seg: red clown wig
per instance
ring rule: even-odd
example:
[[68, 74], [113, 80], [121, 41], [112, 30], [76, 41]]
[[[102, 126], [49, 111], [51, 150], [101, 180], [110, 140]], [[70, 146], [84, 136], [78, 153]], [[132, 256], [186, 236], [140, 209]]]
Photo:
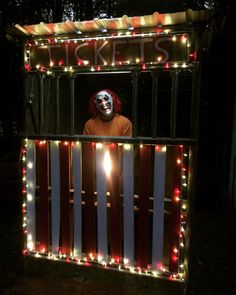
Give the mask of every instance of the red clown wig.
[[97, 93], [101, 91], [105, 91], [111, 95], [112, 96], [113, 104], [113, 111], [116, 113], [121, 113], [122, 109], [122, 104], [117, 94], [116, 94], [112, 91], [108, 89], [103, 89], [95, 93], [90, 97], [89, 104], [89, 113], [94, 116], [97, 116], [99, 114], [99, 110], [97, 108], [95, 103], [96, 99], [96, 97]]

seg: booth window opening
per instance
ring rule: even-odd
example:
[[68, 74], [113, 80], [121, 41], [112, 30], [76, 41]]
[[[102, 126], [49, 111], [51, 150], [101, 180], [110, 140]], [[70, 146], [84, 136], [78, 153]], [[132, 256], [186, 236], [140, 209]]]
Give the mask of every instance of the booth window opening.
[[195, 111], [197, 107], [195, 94], [197, 85], [193, 83], [194, 77], [198, 71], [198, 67], [196, 63], [193, 67], [185, 69], [166, 69], [164, 70], [156, 69], [145, 71], [127, 71], [104, 73], [80, 73], [73, 75], [61, 75], [49, 76], [36, 73], [27, 73], [26, 78], [26, 103], [24, 133], [27, 135], [53, 135], [68, 136], [82, 135], [84, 126], [90, 115], [88, 111], [88, 102], [91, 95], [97, 91], [104, 89], [110, 89], [117, 93], [122, 103], [122, 115], [126, 116], [132, 123], [133, 128], [132, 133], [133, 138], [141, 137], [146, 138], [168, 138], [173, 139], [177, 138], [196, 139], [196, 135], [192, 126], [195, 122], [197, 117]]

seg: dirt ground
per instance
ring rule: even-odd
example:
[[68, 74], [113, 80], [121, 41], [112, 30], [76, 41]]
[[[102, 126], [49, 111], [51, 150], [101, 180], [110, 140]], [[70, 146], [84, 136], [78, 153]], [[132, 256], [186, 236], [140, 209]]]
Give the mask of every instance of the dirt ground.
[[[25, 259], [21, 254], [22, 245], [21, 224], [21, 203], [20, 180], [18, 173], [17, 161], [11, 162], [0, 162], [0, 196], [1, 200], [0, 213], [0, 294], [7, 295], [41, 295], [68, 294], [113, 295], [174, 295], [184, 294], [182, 285], [172, 282], [112, 271], [103, 270], [96, 268], [68, 264], [59, 262], [52, 263], [43, 259]], [[190, 274], [187, 295], [232, 295], [236, 294], [236, 223], [236, 210], [229, 205], [219, 211], [195, 212], [191, 229]]]

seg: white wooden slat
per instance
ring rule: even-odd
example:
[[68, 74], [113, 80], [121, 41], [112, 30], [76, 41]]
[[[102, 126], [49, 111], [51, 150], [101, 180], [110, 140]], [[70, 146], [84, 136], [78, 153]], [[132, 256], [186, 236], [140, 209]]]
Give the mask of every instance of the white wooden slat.
[[59, 148], [59, 142], [57, 141], [50, 141], [50, 156], [51, 178], [51, 225], [52, 247], [52, 252], [55, 256], [59, 254], [59, 249], [60, 227], [60, 169]]
[[103, 261], [107, 262], [108, 258], [108, 252], [107, 229], [107, 209], [106, 186], [106, 176], [104, 168], [104, 163], [105, 149], [103, 144], [97, 143], [96, 148], [96, 177], [97, 199], [97, 227], [98, 249], [98, 254]]
[[154, 188], [153, 197], [153, 229], [152, 252], [152, 270], [160, 270], [163, 264], [163, 254], [164, 232], [164, 200], [165, 188], [166, 158], [166, 154], [165, 150], [155, 147], [154, 174]]
[[134, 267], [134, 170], [133, 149], [133, 145], [128, 144], [124, 144], [123, 151], [123, 186], [124, 200], [123, 198], [124, 206], [124, 263], [129, 265], [130, 267]]
[[72, 169], [73, 177], [74, 199], [74, 256], [77, 257], [81, 257], [82, 255], [82, 153], [81, 144], [77, 142], [77, 143], [73, 142], [75, 143], [72, 143]]
[[35, 203], [36, 181], [36, 155], [35, 144], [33, 140], [27, 140], [26, 155], [26, 162], [27, 168], [26, 177], [26, 181], [27, 187], [26, 185], [27, 193], [27, 215], [26, 213], [27, 221], [27, 250], [30, 251], [34, 251], [37, 249], [35, 248], [36, 242], [36, 218]]

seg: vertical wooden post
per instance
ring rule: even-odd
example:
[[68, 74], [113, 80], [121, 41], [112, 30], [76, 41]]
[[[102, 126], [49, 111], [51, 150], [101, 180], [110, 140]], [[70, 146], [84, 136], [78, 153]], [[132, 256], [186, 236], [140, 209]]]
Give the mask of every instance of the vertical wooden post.
[[44, 128], [44, 83], [45, 75], [40, 75], [40, 102], [39, 119], [39, 133], [42, 133]]
[[70, 76], [70, 134], [74, 135], [74, 103], [75, 105], [74, 100], [74, 79], [75, 79], [73, 75], [71, 78]]
[[156, 137], [157, 135], [157, 107], [158, 109], [157, 101], [158, 97], [157, 99], [158, 77], [157, 71], [153, 71], [152, 74], [152, 80], [153, 78], [152, 85], [152, 119], [151, 117], [152, 123], [152, 137]]
[[171, 138], [175, 138], [176, 136], [176, 123], [177, 105], [177, 100], [178, 82], [178, 72], [176, 69], [173, 74], [172, 81], [172, 87], [171, 104], [171, 110], [170, 127], [170, 134]]
[[58, 134], [60, 129], [60, 113], [59, 109], [60, 105], [60, 88], [59, 90], [60, 84], [60, 76], [57, 76], [56, 79], [56, 88], [55, 105], [55, 120], [54, 125], [55, 123], [54, 129], [55, 127], [55, 133]]
[[133, 71], [132, 74], [132, 80], [133, 84], [132, 91], [132, 129], [133, 127], [132, 133], [133, 137], [137, 136], [137, 117], [138, 111], [137, 113], [138, 103], [137, 104], [138, 96], [138, 73], [137, 71]]

